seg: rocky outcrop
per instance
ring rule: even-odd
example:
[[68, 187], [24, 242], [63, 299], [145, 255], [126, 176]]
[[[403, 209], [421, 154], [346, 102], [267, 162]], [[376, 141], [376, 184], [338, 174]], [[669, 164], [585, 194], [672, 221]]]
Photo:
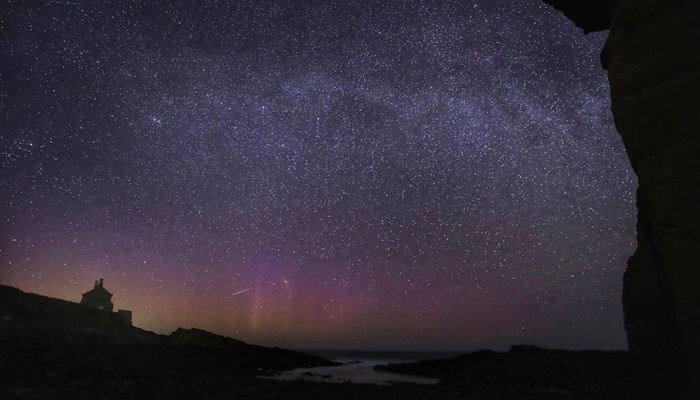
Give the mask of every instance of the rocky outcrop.
[[651, 398], [640, 392], [629, 392], [628, 353], [621, 351], [571, 351], [547, 349], [534, 346], [511, 346], [511, 350], [506, 353], [482, 350], [448, 359], [433, 360], [383, 365], [378, 365], [373, 368], [378, 371], [441, 378], [437, 388], [444, 392], [458, 393], [462, 396], [451, 398], [518, 399], [616, 399], [633, 398], [638, 400]]
[[542, 0], [546, 3], [561, 11], [587, 34], [593, 32], [606, 30], [610, 29], [610, 24], [614, 10], [617, 4], [617, 0], [589, 0], [585, 1], [569, 0]]
[[[10, 386], [15, 382], [35, 382], [43, 375], [56, 373], [70, 380], [77, 377], [99, 380], [118, 376], [171, 377], [197, 373], [226, 375], [253, 376], [300, 367], [333, 366], [337, 363], [317, 357], [288, 350], [251, 345], [238, 340], [198, 329], [178, 329], [169, 336], [159, 335], [125, 323], [117, 314], [54, 298], [23, 292], [16, 288], [0, 285], [0, 388]], [[76, 397], [52, 395], [44, 398]]]
[[599, 1], [577, 0], [546, 0], [587, 31], [609, 27], [610, 31], [601, 59], [610, 81], [612, 106], [616, 126], [623, 140], [633, 168], [639, 178], [637, 239], [638, 248], [630, 259], [624, 276], [623, 305], [629, 348], [644, 381], [656, 381], [658, 388], [680, 387], [689, 382], [700, 382], [700, 0], [617, 0]]
[[247, 346], [245, 342], [235, 339], [219, 335], [203, 330], [195, 328], [187, 329], [179, 328], [170, 334], [169, 337], [172, 343], [180, 345], [210, 347], [218, 347], [239, 348]]

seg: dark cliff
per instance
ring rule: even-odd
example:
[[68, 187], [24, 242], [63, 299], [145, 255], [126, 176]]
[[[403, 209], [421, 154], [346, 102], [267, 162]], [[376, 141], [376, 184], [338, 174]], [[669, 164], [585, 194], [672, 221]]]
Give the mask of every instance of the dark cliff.
[[669, 396], [676, 394], [692, 399], [700, 393], [700, 0], [616, 0], [602, 1], [566, 0], [543, 0], [561, 11], [585, 31], [611, 29], [600, 59], [610, 81], [612, 110], [617, 128], [625, 145], [631, 164], [639, 179], [637, 236], [638, 248], [629, 260], [624, 279], [622, 299], [629, 349], [638, 366], [640, 383]]

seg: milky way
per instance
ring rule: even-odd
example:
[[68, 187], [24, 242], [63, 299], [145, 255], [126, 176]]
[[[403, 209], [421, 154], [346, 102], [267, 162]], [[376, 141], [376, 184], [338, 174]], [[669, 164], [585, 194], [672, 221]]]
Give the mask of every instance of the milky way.
[[622, 274], [634, 244], [634, 178], [609, 110], [609, 88], [598, 58], [605, 34], [584, 36], [568, 20], [538, 1], [77, 1], [11, 2], [0, 26], [0, 144], [2, 168], [0, 219], [0, 283], [77, 302], [99, 277], [113, 294], [114, 307], [134, 311], [134, 325], [164, 333], [191, 325], [258, 344], [305, 348], [473, 349], [523, 343], [553, 347], [618, 349], [625, 347], [620, 301]]

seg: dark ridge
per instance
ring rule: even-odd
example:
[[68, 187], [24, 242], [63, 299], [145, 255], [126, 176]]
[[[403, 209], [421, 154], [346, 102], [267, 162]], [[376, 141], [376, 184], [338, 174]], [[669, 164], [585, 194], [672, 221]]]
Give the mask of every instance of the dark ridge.
[[562, 399], [623, 398], [630, 393], [627, 378], [627, 354], [623, 352], [550, 350], [529, 346], [514, 346], [507, 354], [484, 350], [450, 359], [378, 366], [377, 370], [442, 378], [438, 386], [407, 384], [388, 386], [277, 381], [258, 378], [278, 371], [300, 367], [339, 365], [322, 358], [282, 349], [256, 346], [199, 329], [178, 329], [170, 335], [160, 335], [132, 326], [114, 313], [82, 306], [75, 303], [23, 292], [15, 288], [0, 285], [0, 399], [69, 398], [73, 399], [172, 398], [237, 398], [241, 399], [278, 398], [321, 399], [405, 399], [485, 398], [504, 399], [543, 398]]
[[457, 390], [461, 393], [506, 393], [539, 396], [549, 393], [554, 398], [626, 398], [630, 389], [630, 362], [626, 351], [574, 351], [542, 348], [535, 346], [515, 345], [507, 352], [497, 352], [489, 350], [482, 350], [448, 359], [381, 365], [374, 366], [374, 370], [395, 373], [440, 378], [439, 387]]
[[277, 371], [300, 367], [329, 366], [338, 364], [321, 358], [288, 350], [251, 345], [244, 342], [198, 329], [179, 329], [167, 336], [144, 330], [126, 323], [117, 313], [86, 307], [76, 303], [24, 292], [16, 288], [0, 285], [0, 384], [35, 376], [38, 380], [44, 374], [59, 371], [62, 375], [91, 377], [131, 375], [155, 376], [179, 376], [183, 374], [215, 373], [253, 375], [266, 375]]

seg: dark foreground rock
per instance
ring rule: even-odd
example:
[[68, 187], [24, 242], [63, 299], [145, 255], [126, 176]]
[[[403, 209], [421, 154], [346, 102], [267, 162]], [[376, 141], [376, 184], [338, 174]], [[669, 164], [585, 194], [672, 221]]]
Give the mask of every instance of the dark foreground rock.
[[71, 302], [23, 292], [15, 288], [0, 285], [0, 398], [131, 398], [135, 395], [146, 396], [155, 385], [163, 390], [184, 385], [201, 385], [203, 380], [224, 380], [233, 377], [239, 380], [255, 380], [255, 377], [293, 368], [338, 365], [329, 360], [288, 350], [251, 345], [198, 329], [179, 329], [169, 336], [155, 334], [128, 324], [115, 313], [89, 308]]
[[444, 393], [458, 393], [466, 398], [503, 399], [640, 399], [654, 398], [643, 392], [635, 392], [631, 383], [631, 367], [628, 353], [623, 351], [581, 351], [551, 350], [533, 346], [513, 346], [509, 352], [498, 352], [483, 350], [448, 359], [384, 365], [376, 366], [374, 370], [439, 378], [438, 390]]
[[629, 349], [637, 368], [636, 374], [648, 389], [658, 392], [661, 399], [673, 387], [682, 398], [700, 399], [700, 258], [700, 134], [700, 19], [700, 1], [693, 0], [543, 0], [562, 12], [586, 32], [609, 29], [609, 34], [601, 55], [602, 64], [608, 74], [611, 93], [611, 105], [616, 127], [623, 141], [632, 166], [639, 179], [637, 198], [637, 250], [629, 259], [623, 282], [622, 299]]
[[0, 284], [0, 399], [311, 399], [633, 399], [646, 397], [630, 392], [626, 378], [627, 356], [625, 352], [568, 352], [516, 346], [508, 354], [482, 351], [447, 360], [385, 366], [389, 371], [443, 378], [438, 385], [399, 384], [390, 386], [321, 383], [300, 381], [282, 382], [260, 377], [291, 368], [337, 365], [329, 360], [281, 349], [260, 347], [197, 329], [179, 329], [170, 335], [159, 335], [129, 325], [115, 314], [83, 307], [77, 304], [23, 292]]

